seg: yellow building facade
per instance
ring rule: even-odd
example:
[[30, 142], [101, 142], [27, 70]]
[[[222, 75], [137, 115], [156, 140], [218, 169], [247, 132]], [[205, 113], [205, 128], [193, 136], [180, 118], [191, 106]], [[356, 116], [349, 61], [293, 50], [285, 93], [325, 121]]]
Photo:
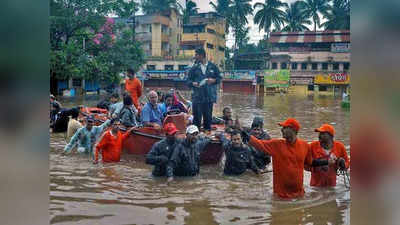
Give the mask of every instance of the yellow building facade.
[[208, 60], [214, 63], [221, 69], [223, 69], [225, 65], [225, 47], [226, 43], [225, 36], [225, 18], [216, 13], [212, 12], [210, 13], [201, 13], [195, 16], [191, 16], [189, 20], [189, 24], [183, 25], [183, 31], [182, 40], [180, 43], [179, 57], [184, 58], [193, 58], [195, 54], [195, 49], [200, 47], [204, 48], [206, 52], [206, 56]]

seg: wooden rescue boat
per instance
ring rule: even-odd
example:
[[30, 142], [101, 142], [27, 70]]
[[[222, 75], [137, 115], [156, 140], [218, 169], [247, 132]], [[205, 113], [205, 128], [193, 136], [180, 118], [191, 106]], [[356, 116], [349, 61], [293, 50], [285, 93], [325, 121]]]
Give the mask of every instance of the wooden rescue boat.
[[[131, 134], [123, 143], [123, 148], [126, 153], [132, 154], [143, 155], [148, 153], [151, 149], [154, 144], [164, 138], [165, 134], [161, 130], [150, 127], [142, 127], [140, 128], [134, 128]], [[201, 153], [200, 158], [200, 162], [202, 165], [209, 164], [215, 164], [219, 163], [223, 155], [222, 143], [213, 136], [216, 131], [221, 129], [221, 127], [214, 127], [214, 128], [210, 135], [209, 135], [213, 140], [207, 145], [205, 150]], [[168, 115], [165, 119], [163, 124], [170, 122], [174, 123], [179, 131], [177, 135], [179, 139], [180, 138], [185, 138], [186, 125], [185, 118], [185, 114], [180, 114], [176, 115]]]

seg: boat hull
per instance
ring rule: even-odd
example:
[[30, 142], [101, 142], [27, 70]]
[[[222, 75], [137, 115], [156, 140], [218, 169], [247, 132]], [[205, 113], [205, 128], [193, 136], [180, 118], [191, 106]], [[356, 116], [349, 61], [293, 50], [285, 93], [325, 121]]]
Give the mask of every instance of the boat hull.
[[[151, 149], [154, 144], [164, 138], [164, 137], [160, 132], [155, 130], [151, 128], [142, 128], [138, 129], [135, 129], [123, 143], [123, 151], [129, 154], [142, 155], [147, 154]], [[203, 165], [212, 164], [216, 164], [220, 162], [222, 158], [223, 154], [222, 144], [218, 141], [213, 141], [207, 145], [205, 149], [200, 156], [200, 163]], [[184, 134], [179, 134], [177, 138], [184, 138]]]

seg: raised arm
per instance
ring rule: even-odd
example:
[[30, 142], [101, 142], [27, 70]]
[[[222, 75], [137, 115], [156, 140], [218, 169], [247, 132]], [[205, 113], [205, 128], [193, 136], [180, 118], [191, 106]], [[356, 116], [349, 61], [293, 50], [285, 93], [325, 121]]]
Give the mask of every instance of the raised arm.
[[230, 141], [231, 140], [229, 140], [225, 137], [224, 133], [221, 133], [217, 135], [217, 136], [221, 142], [222, 144], [223, 149], [225, 150], [229, 147]]
[[261, 151], [270, 155], [273, 156], [275, 150], [278, 146], [280, 140], [260, 140], [255, 137], [251, 135], [250, 136], [249, 145], [254, 147], [256, 150]]
[[109, 118], [108, 120], [107, 120], [102, 124], [98, 126], [97, 126], [101, 131], [101, 133], [104, 129], [110, 125], [111, 121]]
[[77, 143], [80, 136], [81, 130], [84, 128], [79, 128], [81, 129], [78, 129], [72, 137], [69, 143], [64, 147], [64, 151], [65, 153], [69, 153], [72, 149], [73, 148], [74, 148]]

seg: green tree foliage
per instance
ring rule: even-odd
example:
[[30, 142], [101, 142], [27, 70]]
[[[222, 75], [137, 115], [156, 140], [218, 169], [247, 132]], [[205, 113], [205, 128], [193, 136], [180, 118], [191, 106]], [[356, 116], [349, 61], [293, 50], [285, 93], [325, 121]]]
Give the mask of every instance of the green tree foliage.
[[267, 34], [268, 37], [271, 30], [272, 25], [279, 30], [281, 30], [280, 29], [284, 23], [285, 19], [285, 14], [282, 10], [282, 8], [287, 6], [287, 4], [282, 2], [279, 0], [265, 0], [265, 3], [257, 3], [254, 5], [254, 9], [260, 8], [256, 13], [254, 19], [254, 23], [259, 25], [259, 30], [264, 30]]
[[235, 43], [234, 45], [236, 50], [239, 46], [240, 42], [243, 42], [243, 40], [246, 36], [246, 29], [248, 33], [246, 26], [248, 23], [247, 17], [248, 15], [252, 15], [253, 11], [251, 4], [250, 5], [251, 0], [232, 0], [232, 2], [230, 6], [228, 11], [230, 19], [230, 25], [232, 26], [234, 34], [235, 39]]
[[152, 14], [159, 13], [167, 11], [171, 9], [177, 9], [178, 11], [182, 11], [183, 7], [176, 1], [178, 0], [141, 0], [141, 5], [142, 9], [145, 14]]
[[304, 1], [305, 7], [305, 11], [304, 13], [310, 18], [312, 18], [314, 25], [314, 31], [316, 31], [317, 27], [321, 27], [321, 23], [320, 14], [325, 15], [326, 15], [330, 7], [329, 2], [331, 1], [325, 0], [306, 0]]
[[304, 2], [300, 1], [295, 1], [297, 2], [292, 3], [286, 7], [285, 11], [284, 22], [285, 20], [285, 25], [282, 31], [288, 32], [307, 31], [310, 29], [305, 25], [311, 25], [312, 23], [309, 18], [305, 12], [305, 6]]
[[324, 18], [328, 20], [321, 25], [326, 30], [337, 30], [346, 29], [346, 30], [350, 29], [350, 0], [333, 0], [333, 4], [329, 9], [324, 15]]
[[[58, 79], [79, 78], [102, 81], [104, 83], [117, 82], [119, 78], [119, 74], [129, 68], [139, 69], [144, 62], [144, 55], [139, 43], [133, 40], [132, 28], [123, 23], [117, 23], [105, 29], [106, 17], [109, 13], [115, 13], [122, 17], [128, 17], [135, 12], [135, 8], [129, 8], [134, 5], [128, 1], [109, 1], [105, 2], [100, 0], [51, 0], [50, 5], [50, 73]], [[99, 34], [103, 36], [98, 37], [99, 45], [92, 40]]]
[[225, 33], [228, 34], [229, 32], [229, 28], [231, 24], [231, 14], [229, 10], [230, 10], [230, 4], [233, 2], [230, 0], [217, 0], [217, 4], [215, 4], [212, 2], [209, 3], [215, 11], [216, 12], [221, 15], [225, 17], [226, 22], [225, 29]]
[[194, 15], [198, 14], [198, 10], [197, 5], [196, 3], [190, 0], [188, 2], [187, 0], [186, 6], [184, 10], [183, 19], [183, 23], [185, 24], [189, 23], [189, 17]]

